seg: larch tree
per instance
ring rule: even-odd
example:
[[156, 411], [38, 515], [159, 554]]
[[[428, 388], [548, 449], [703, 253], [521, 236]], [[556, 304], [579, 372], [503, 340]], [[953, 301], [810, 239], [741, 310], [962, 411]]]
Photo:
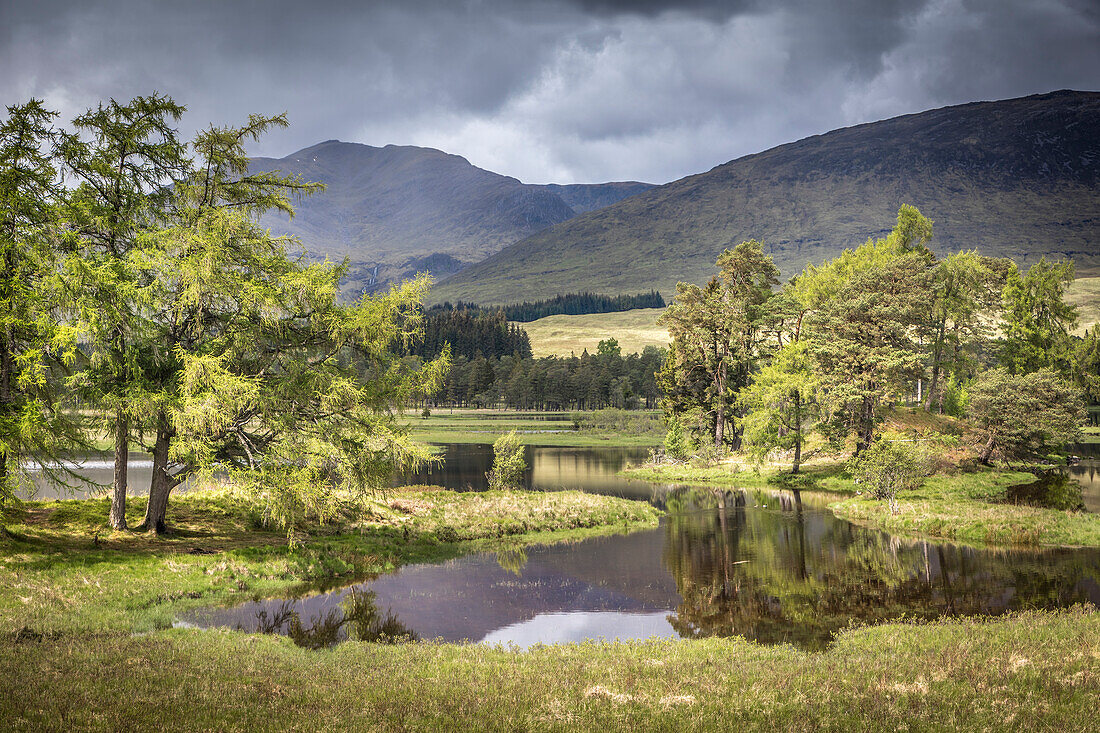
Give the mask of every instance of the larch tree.
[[186, 164], [186, 152], [174, 126], [185, 110], [170, 98], [154, 94], [122, 104], [112, 100], [74, 119], [75, 132], [61, 135], [58, 150], [66, 172], [76, 182], [65, 207], [71, 252], [63, 269], [73, 313], [90, 345], [89, 365], [76, 385], [82, 394], [100, 403], [109, 416], [107, 423], [114, 439], [114, 471], [109, 522], [116, 529], [126, 529], [125, 511], [129, 444], [136, 423], [146, 417], [139, 406], [147, 400], [148, 386], [139, 366], [146, 344], [140, 343], [143, 333], [142, 289], [148, 284], [148, 274], [134, 264], [139, 239], [160, 229], [171, 190]]
[[54, 113], [47, 111], [39, 100], [32, 100], [24, 105], [7, 107], [7, 118], [0, 122], [0, 511], [14, 500], [18, 490], [30, 486], [22, 470], [29, 461], [58, 481], [63, 478], [61, 452], [79, 442], [79, 425], [59, 403], [66, 367], [75, 357], [75, 331], [59, 324], [56, 270], [59, 256], [57, 204], [61, 194], [59, 176], [47, 152], [52, 142]]
[[1073, 261], [1049, 262], [1043, 257], [1023, 275], [1016, 271], [1010, 272], [1003, 292], [1004, 308], [1004, 322], [1001, 327], [1005, 338], [1002, 360], [1007, 368], [1015, 374], [1025, 374], [1051, 366], [1063, 372], [1068, 371], [1072, 348], [1071, 332], [1077, 323], [1077, 308], [1064, 300], [1065, 291], [1075, 278]]
[[245, 144], [256, 139], [272, 126], [286, 126], [285, 116], [253, 116], [240, 128], [210, 128], [199, 133], [191, 145], [195, 160], [173, 188], [163, 228], [143, 233], [135, 243], [128, 259], [141, 278], [136, 293], [143, 346], [136, 362], [146, 387], [135, 404], [148, 419], [144, 434], [150, 439], [145, 446], [152, 458], [153, 469], [143, 529], [163, 533], [170, 492], [200, 467], [194, 461], [174, 460], [173, 449], [185, 365], [190, 358], [222, 354], [226, 346], [288, 304], [283, 278], [302, 269], [286, 255], [286, 240], [272, 236], [253, 222], [256, 216], [273, 209], [293, 214], [291, 199], [317, 191], [322, 187], [274, 172], [249, 173]]

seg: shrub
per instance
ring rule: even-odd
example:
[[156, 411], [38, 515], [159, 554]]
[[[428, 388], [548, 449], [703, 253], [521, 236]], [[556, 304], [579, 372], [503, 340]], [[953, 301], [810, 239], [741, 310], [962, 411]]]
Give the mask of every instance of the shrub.
[[493, 444], [494, 456], [493, 466], [486, 474], [488, 481], [489, 488], [493, 490], [514, 489], [523, 487], [526, 464], [524, 456], [524, 449], [514, 430], [497, 439]]
[[848, 469], [860, 482], [868, 487], [875, 498], [888, 500], [892, 513], [899, 513], [896, 496], [899, 491], [914, 490], [920, 487], [928, 473], [928, 460], [917, 444], [880, 440], [849, 460]]
[[692, 452], [692, 447], [691, 442], [687, 434], [679, 420], [675, 417], [668, 418], [668, 426], [664, 441], [665, 451], [666, 455], [677, 460], [684, 460], [690, 456]]

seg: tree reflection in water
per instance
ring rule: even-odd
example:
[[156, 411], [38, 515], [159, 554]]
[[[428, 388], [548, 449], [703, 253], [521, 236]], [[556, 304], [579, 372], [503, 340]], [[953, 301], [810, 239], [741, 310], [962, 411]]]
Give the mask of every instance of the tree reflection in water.
[[[740, 636], [766, 643], [788, 642], [807, 649], [824, 649], [838, 631], [850, 625], [877, 623], [904, 618], [925, 619], [967, 614], [998, 614], [1017, 609], [1062, 607], [1089, 600], [1089, 590], [1100, 576], [1100, 553], [1064, 550], [986, 550], [905, 540], [851, 525], [823, 511], [804, 508], [802, 496], [758, 491], [720, 491], [685, 489], [669, 495], [663, 563], [675, 579], [682, 602], [668, 620], [682, 637]], [[748, 505], [770, 509], [747, 511]]]
[[265, 609], [260, 609], [255, 616], [256, 625], [252, 630], [238, 625], [238, 630], [260, 633], [286, 635], [298, 646], [311, 649], [327, 648], [346, 640], [355, 640], [367, 642], [394, 643], [417, 640], [418, 636], [402, 624], [392, 612], [381, 613], [376, 607], [374, 591], [351, 587], [342, 600], [340, 607], [332, 609], [320, 616], [311, 618], [308, 625], [303, 623], [293, 601], [284, 601], [276, 611], [270, 613]]

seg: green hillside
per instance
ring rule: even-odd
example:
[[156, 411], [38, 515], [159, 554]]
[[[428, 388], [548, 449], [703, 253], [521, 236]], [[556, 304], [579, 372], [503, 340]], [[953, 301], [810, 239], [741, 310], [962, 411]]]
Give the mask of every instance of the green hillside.
[[1081, 273], [1100, 269], [1100, 92], [1059, 92], [1011, 100], [955, 106], [834, 131], [732, 161], [701, 174], [679, 180], [550, 227], [447, 279], [432, 292], [432, 299], [497, 304], [584, 290], [612, 294], [657, 289], [669, 297], [677, 281], [701, 282], [713, 274], [715, 257], [723, 249], [750, 238], [760, 239], [787, 276], [891, 228], [900, 203], [911, 203], [935, 221], [935, 247], [942, 252], [974, 247], [985, 254], [1010, 257], [1025, 265], [1042, 255], [1074, 258]]

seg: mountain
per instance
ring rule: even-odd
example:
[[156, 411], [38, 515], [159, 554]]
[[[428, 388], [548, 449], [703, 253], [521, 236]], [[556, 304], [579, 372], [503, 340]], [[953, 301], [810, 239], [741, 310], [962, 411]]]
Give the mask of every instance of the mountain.
[[703, 282], [715, 273], [714, 262], [721, 251], [751, 237], [761, 241], [787, 277], [892, 228], [899, 205], [911, 202], [935, 222], [934, 248], [941, 253], [971, 248], [1026, 264], [1044, 256], [1073, 258], [1082, 272], [1100, 269], [1100, 93], [1062, 91], [1016, 99], [954, 106], [833, 131], [731, 161], [709, 171], [648, 190], [609, 206], [556, 224], [451, 277], [432, 290], [432, 301], [461, 300], [491, 304], [545, 298], [565, 292], [634, 293], [656, 288], [668, 298], [678, 281]]
[[301, 201], [292, 220], [281, 214], [267, 214], [260, 223], [276, 232], [297, 235], [311, 253], [351, 259], [351, 288], [372, 287], [429, 268], [437, 277], [448, 275], [546, 227], [649, 188], [650, 184], [622, 183], [558, 186], [531, 185], [471, 165], [465, 158], [429, 148], [389, 145], [382, 148], [330, 140], [304, 149], [280, 159], [254, 158], [249, 165], [252, 171], [277, 170], [327, 184], [325, 191]]

